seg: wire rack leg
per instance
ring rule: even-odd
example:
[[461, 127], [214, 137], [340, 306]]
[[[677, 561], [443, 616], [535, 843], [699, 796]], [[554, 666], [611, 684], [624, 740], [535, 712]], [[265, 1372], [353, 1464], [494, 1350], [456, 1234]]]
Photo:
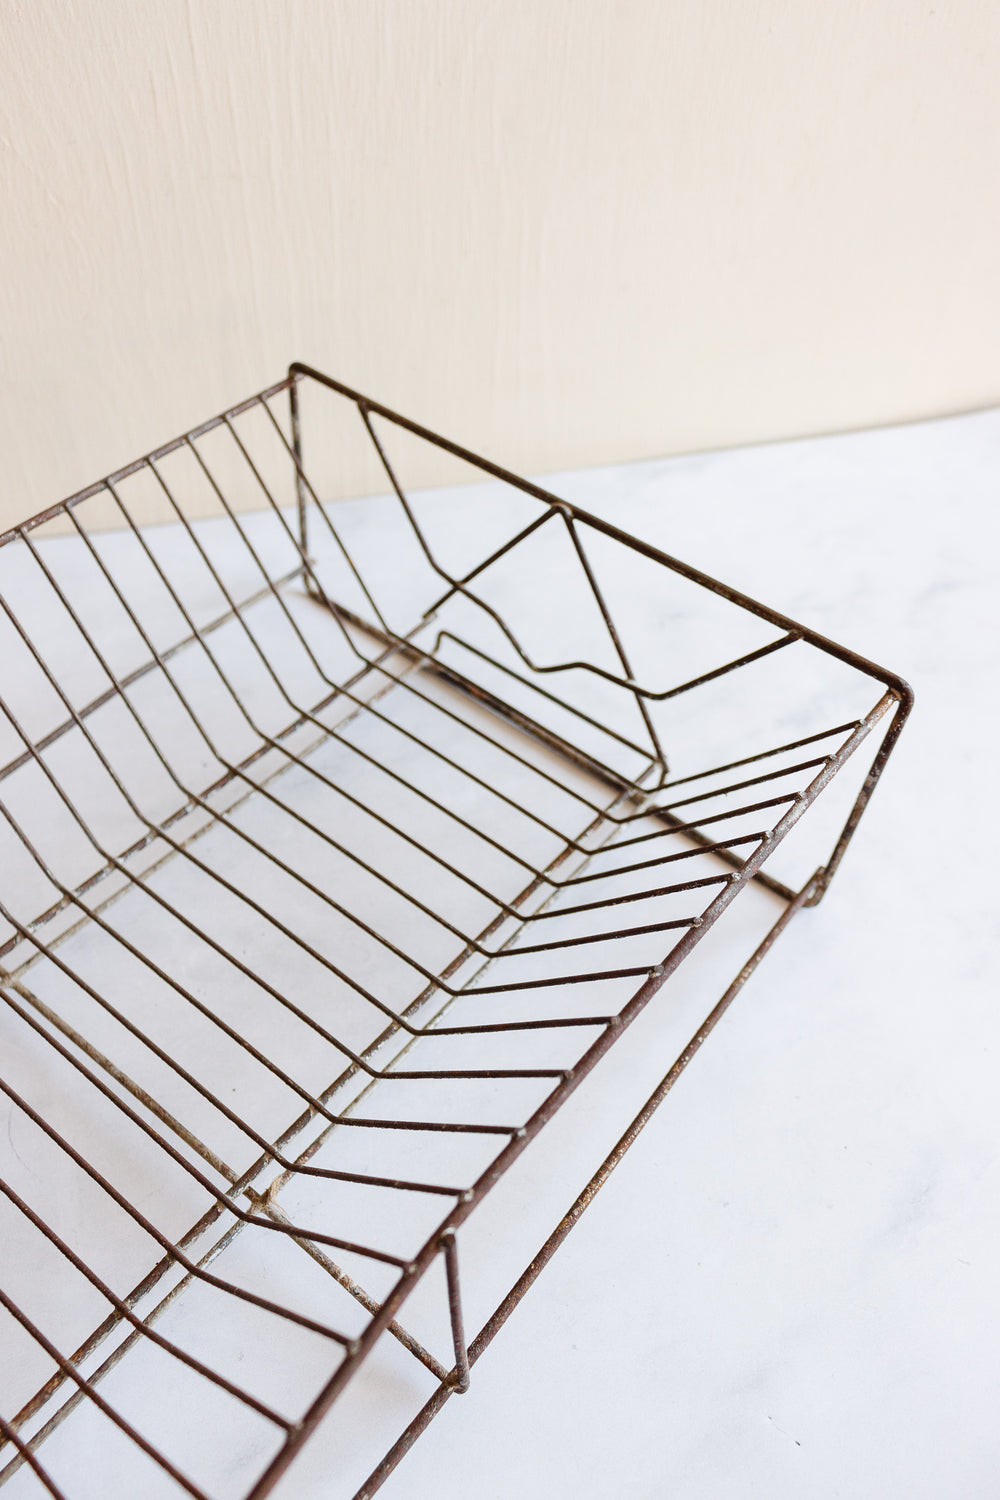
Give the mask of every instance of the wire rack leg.
[[470, 1383], [470, 1372], [468, 1351], [465, 1338], [461, 1299], [456, 1238], [452, 1230], [443, 1235], [441, 1241], [445, 1261], [450, 1315], [456, 1364], [453, 1375], [449, 1377], [449, 1383], [456, 1392], [462, 1394], [468, 1391]]
[[912, 691], [907, 688], [906, 694], [899, 692], [899, 704], [829, 860], [814, 877], [813, 892], [806, 904], [815, 907], [822, 900], [864, 813], [912, 708], [914, 699]]

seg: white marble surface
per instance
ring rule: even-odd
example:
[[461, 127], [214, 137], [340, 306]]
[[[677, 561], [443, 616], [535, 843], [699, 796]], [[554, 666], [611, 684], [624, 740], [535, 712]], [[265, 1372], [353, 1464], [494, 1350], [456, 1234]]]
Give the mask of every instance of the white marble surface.
[[[918, 706], [825, 904], [798, 918], [474, 1372], [471, 1394], [451, 1401], [384, 1489], [389, 1500], [624, 1497], [628, 1500], [819, 1500], [872, 1495], [989, 1500], [997, 1487], [996, 1388], [997, 1093], [992, 1076], [995, 929], [988, 776], [996, 718], [991, 607], [996, 560], [994, 509], [1000, 412], [893, 430], [548, 477], [552, 488], [912, 679]], [[775, 901], [756, 887], [738, 901], [727, 934], [675, 977], [668, 1008], [652, 1007], [535, 1147], [529, 1173], [501, 1202], [522, 1266], [777, 913]], [[278, 1489], [282, 1496], [316, 1500], [353, 1492], [377, 1455], [372, 1415], [388, 1404], [403, 1423], [423, 1398], [419, 1383], [381, 1350]], [[110, 1482], [95, 1460], [101, 1431], [71, 1420], [46, 1449], [72, 1493], [105, 1500]], [[469, 1328], [473, 1331], [513, 1278], [506, 1262], [493, 1273], [488, 1214], [485, 1236], [462, 1238]], [[240, 1376], [254, 1372], [290, 1400], [278, 1358], [235, 1319], [220, 1351]], [[140, 1427], [162, 1416], [156, 1374], [139, 1360], [121, 1366]], [[236, 1440], [221, 1451], [218, 1493], [241, 1493], [259, 1453]], [[223, 1332], [189, 1296], [162, 1327], [191, 1342]], [[485, 504], [453, 491], [438, 502], [481, 547]], [[192, 1405], [183, 1456], [198, 1460], [206, 1413]], [[120, 1493], [153, 1493], [116, 1469]], [[22, 1470], [10, 1493], [36, 1493], [34, 1479]], [[68, 565], [77, 542], [49, 543]], [[375, 536], [379, 502], [362, 502]]]
[[1000, 1376], [998, 1093], [994, 1066], [999, 1047], [993, 769], [998, 725], [996, 624], [1000, 411], [900, 428], [549, 477], [552, 488], [906, 675], [916, 688], [917, 709], [825, 904], [793, 925], [474, 1372], [471, 1394], [451, 1401], [384, 1488], [385, 1500], [562, 1500], [838, 1500], [842, 1497], [906, 1496], [908, 1500], [985, 1500], [1000, 1490], [996, 1393]]

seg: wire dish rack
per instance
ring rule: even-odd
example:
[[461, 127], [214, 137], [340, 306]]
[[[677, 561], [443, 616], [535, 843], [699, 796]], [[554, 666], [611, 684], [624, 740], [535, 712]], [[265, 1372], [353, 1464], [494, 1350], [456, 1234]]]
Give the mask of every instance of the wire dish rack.
[[[823, 898], [911, 707], [911, 690], [893, 674], [307, 367], [295, 364], [281, 382], [0, 537], [1, 809], [0, 1479], [13, 1495], [372, 1496], [437, 1410], [469, 1386], [471, 1369], [792, 916]], [[645, 1103], [647, 1059], [677, 1057]], [[733, 947], [753, 931], [749, 959], [734, 964]], [[746, 917], [712, 932], [737, 899]]]

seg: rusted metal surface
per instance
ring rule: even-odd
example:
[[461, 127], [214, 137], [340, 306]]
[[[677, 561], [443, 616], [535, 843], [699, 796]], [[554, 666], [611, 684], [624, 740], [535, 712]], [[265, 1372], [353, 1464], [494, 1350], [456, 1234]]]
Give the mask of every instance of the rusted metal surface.
[[[268, 1428], [245, 1500], [268, 1496], [386, 1333], [438, 1383], [433, 1395], [355, 1497], [368, 1500], [451, 1393], [468, 1390], [471, 1369], [793, 916], [821, 899], [851, 840], [913, 702], [896, 675], [303, 365], [289, 377], [0, 537], [0, 560], [20, 559], [0, 590], [0, 625], [22, 678], [0, 683], [0, 831], [23, 880], [0, 882], [0, 1014], [12, 1044], [44, 1059], [39, 1073], [0, 1069], [2, 1098], [53, 1161], [146, 1246], [140, 1271], [104, 1273], [23, 1185], [0, 1173], [0, 1196], [19, 1227], [109, 1309], [68, 1354], [0, 1280], [0, 1304], [47, 1371], [32, 1393], [0, 1417], [0, 1485], [26, 1465], [51, 1496], [68, 1491], [44, 1466], [46, 1441], [87, 1406], [102, 1415], [147, 1463], [195, 1497], [211, 1493], [171, 1455], [170, 1433], [155, 1442], [103, 1394], [124, 1358], [148, 1347]], [[777, 920], [495, 1313], [466, 1345], [459, 1239], [462, 1226], [751, 883], [783, 902]], [[393, 515], [428, 582], [414, 619], [395, 625], [393, 589], [323, 501], [310, 471], [305, 390], [352, 406], [384, 472]], [[431, 538], [375, 419], [456, 456], [540, 507], [525, 525], [460, 569], [444, 564], [448, 537]], [[309, 1330], [331, 1354], [323, 1375], [287, 1409], [158, 1329], [192, 1288], [270, 1321], [277, 1359], [283, 1331]], [[667, 670], [668, 650], [633, 670], [634, 644], [607, 582], [608, 547], [714, 599], [758, 631], [742, 645], [716, 648], [691, 671]], [[765, 865], [869, 737], [882, 738], [831, 855], [798, 887]], [[559, 612], [577, 586], [592, 620], [564, 653], [491, 587], [498, 573], [558, 539], [572, 577], [548, 583]], [[344, 1301], [344, 1322], [228, 1272], [234, 1246], [290, 1245]], [[829, 714], [788, 733], [788, 700], [759, 677], [802, 653], [855, 675], [858, 708]], [[671, 756], [687, 720], [666, 717], [704, 692], [735, 694], [737, 731], [749, 705], [777, 729]], [[441, 1262], [452, 1350], [433, 1352], [399, 1321], [412, 1291]], [[120, 1161], [93, 1148], [83, 1118], [90, 1106], [155, 1167], [151, 1193], [137, 1196]], [[339, 1234], [323, 1205], [355, 1190], [394, 1208]], [[175, 521], [169, 538], [135, 524], [128, 485], [150, 484]], [[480, 1165], [447, 1174], [434, 1149], [462, 1141], [483, 1147]], [[164, 1227], [158, 1187], [201, 1205], [182, 1230]], [[86, 589], [64, 572], [67, 542], [43, 537], [50, 521], [68, 526]], [[110, 506], [122, 539], [109, 543], [88, 522], [90, 500]], [[386, 1225], [430, 1214], [414, 1246], [396, 1245]], [[234, 472], [264, 507], [260, 524], [235, 507]], [[191, 520], [187, 497], [194, 481], [214, 507], [210, 524]], [[76, 1114], [60, 1112], [47, 1072], [74, 1091]], [[248, 1015], [221, 1002], [226, 981], [246, 999]], [[57, 648], [39, 623], [47, 609], [62, 622]], [[231, 1087], [222, 1056], [253, 1086]], [[392, 1283], [377, 1294], [360, 1265]], [[380, 1168], [399, 1149], [407, 1168]], [[782, 632], [762, 643], [759, 621]]]

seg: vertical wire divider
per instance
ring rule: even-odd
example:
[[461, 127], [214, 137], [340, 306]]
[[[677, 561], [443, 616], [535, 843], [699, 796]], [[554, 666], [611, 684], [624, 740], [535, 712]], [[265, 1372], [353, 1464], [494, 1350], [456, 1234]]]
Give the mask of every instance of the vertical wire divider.
[[[0, 1044], [0, 1085], [12, 1152], [0, 1149], [0, 1207], [16, 1229], [0, 1248], [0, 1309], [34, 1354], [0, 1371], [0, 1488], [23, 1468], [56, 1500], [75, 1500], [71, 1457], [85, 1408], [118, 1431], [101, 1493], [135, 1493], [157, 1474], [190, 1495], [215, 1500], [211, 1474], [247, 1463], [246, 1500], [271, 1494], [355, 1379], [375, 1431], [378, 1381], [363, 1377], [386, 1333], [434, 1390], [354, 1497], [369, 1500], [450, 1395], [469, 1391], [471, 1369], [795, 914], [820, 901], [854, 837], [913, 703], [907, 684], [861, 656], [308, 366], [292, 365], [286, 377], [0, 536]], [[669, 979], [697, 952], [734, 900], [755, 886], [782, 910], [540, 1250], [470, 1343], [464, 1323], [482, 1265], [461, 1229], [568, 1102], [646, 1010], [646, 1045], [673, 1046]], [[804, 883], [782, 846], [877, 728], [882, 738], [833, 846]], [[487, 486], [417, 501], [388, 435], [420, 446], [442, 479], [455, 459]], [[440, 1258], [450, 1353], [415, 1332], [403, 1308]], [[352, 473], [351, 441], [385, 475], [386, 495], [337, 510]], [[207, 1417], [185, 1429], [172, 1419], [174, 1380], [197, 1381]], [[119, 1371], [154, 1355], [162, 1386], [126, 1398]], [[176, 1334], [193, 1295], [211, 1300], [193, 1339]], [[83, 1324], [65, 1312], [84, 1287], [106, 1310]], [[321, 1340], [324, 1360], [303, 1374], [294, 1352], [301, 1336]], [[570, 1167], [550, 1160], [542, 1182], [555, 1202]], [[623, 579], [636, 597], [618, 619]], [[147, 524], [151, 497], [168, 522]]]

